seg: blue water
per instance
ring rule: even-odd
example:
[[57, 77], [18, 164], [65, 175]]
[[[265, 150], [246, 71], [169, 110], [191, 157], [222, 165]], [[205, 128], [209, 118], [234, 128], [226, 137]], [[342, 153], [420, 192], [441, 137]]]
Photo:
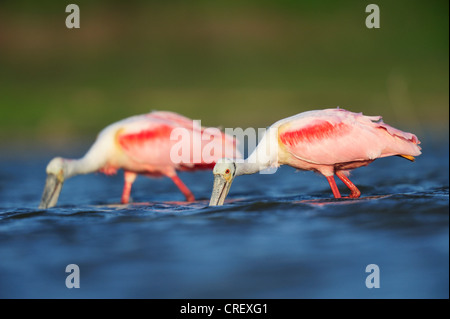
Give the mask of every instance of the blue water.
[[[139, 177], [132, 189], [133, 204], [119, 205], [123, 179], [122, 174], [112, 177], [96, 174], [75, 177], [65, 182], [57, 207], [45, 210], [37, 209], [45, 180], [45, 166], [50, 158], [57, 155], [79, 157], [83, 152], [30, 149], [1, 153], [0, 165], [0, 298], [449, 298], [449, 156], [448, 137], [434, 136], [422, 138], [423, 154], [413, 163], [398, 157], [381, 159], [352, 173], [352, 179], [362, 192], [360, 200], [333, 199], [326, 179], [311, 172], [297, 172], [289, 167], [281, 167], [274, 175], [239, 176], [233, 183], [224, 207], [207, 207], [213, 180], [211, 172], [181, 173], [180, 177], [196, 196], [198, 201], [188, 204], [183, 202], [183, 196], [168, 178], [154, 179]], [[80, 270], [80, 288], [67, 289], [65, 268], [70, 264], [77, 264]], [[366, 267], [369, 263], [379, 266], [380, 288], [366, 288]], [[342, 194], [347, 194], [344, 184], [337, 182]]]

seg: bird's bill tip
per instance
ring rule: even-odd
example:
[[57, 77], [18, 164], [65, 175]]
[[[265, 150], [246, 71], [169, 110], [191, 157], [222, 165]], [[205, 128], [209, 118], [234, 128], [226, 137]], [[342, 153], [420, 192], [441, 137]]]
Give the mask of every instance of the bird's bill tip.
[[231, 181], [227, 181], [224, 177], [218, 174], [216, 174], [214, 180], [213, 189], [211, 197], [209, 206], [222, 206], [228, 193], [231, 185]]
[[57, 202], [62, 188], [63, 182], [60, 178], [53, 174], [48, 174], [47, 177], [41, 201], [38, 208], [41, 209], [46, 209], [55, 206]]

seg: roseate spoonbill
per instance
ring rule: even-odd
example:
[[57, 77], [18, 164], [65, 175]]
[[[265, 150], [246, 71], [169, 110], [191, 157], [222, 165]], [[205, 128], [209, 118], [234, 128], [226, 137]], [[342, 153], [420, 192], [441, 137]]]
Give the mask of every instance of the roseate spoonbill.
[[421, 154], [420, 142], [414, 134], [404, 132], [383, 123], [381, 116], [365, 116], [361, 113], [355, 113], [342, 109], [337, 108], [304, 112], [279, 121], [270, 126], [253, 152], [246, 160], [238, 161], [224, 158], [219, 160], [212, 171], [215, 177], [210, 203], [211, 206], [222, 205], [228, 193], [232, 182], [236, 176], [256, 173], [266, 168], [275, 167], [285, 164], [301, 170], [311, 170], [322, 174], [327, 178], [335, 199], [341, 196], [334, 179], [336, 174], [350, 190], [349, 198], [356, 198], [360, 196], [360, 192], [348, 177], [349, 170], [370, 164], [377, 158], [398, 155], [414, 162], [414, 157]]
[[[203, 128], [197, 122], [172, 112], [157, 111], [146, 114], [133, 116], [112, 124], [102, 130], [94, 143], [83, 157], [79, 159], [66, 159], [59, 157], [52, 159], [46, 168], [47, 176], [45, 187], [39, 208], [48, 208], [56, 205], [64, 181], [72, 176], [97, 172], [101, 172], [108, 175], [115, 174], [118, 169], [123, 169], [125, 181], [121, 200], [122, 204], [129, 202], [131, 187], [138, 174], [154, 177], [166, 176], [171, 178], [185, 196], [187, 201], [194, 201], [194, 195], [177, 175], [175, 171], [193, 171], [199, 169], [212, 169], [216, 161], [227, 153], [232, 157], [240, 157], [233, 138], [223, 133], [218, 128]], [[172, 161], [171, 149], [178, 143], [185, 143], [181, 149], [193, 153], [183, 154], [185, 160]], [[171, 138], [172, 129], [181, 128], [189, 135], [187, 140]], [[202, 153], [205, 145], [209, 145], [209, 149], [220, 150], [220, 154]], [[192, 160], [193, 156], [200, 153], [199, 160]], [[197, 143], [192, 143], [193, 139], [197, 139]], [[214, 143], [213, 147], [208, 143]]]

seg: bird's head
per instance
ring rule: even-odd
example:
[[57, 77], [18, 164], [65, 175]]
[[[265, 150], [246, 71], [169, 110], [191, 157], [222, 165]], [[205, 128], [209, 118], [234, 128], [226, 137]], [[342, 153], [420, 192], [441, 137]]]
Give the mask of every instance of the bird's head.
[[55, 206], [62, 188], [64, 180], [66, 179], [66, 160], [60, 157], [56, 157], [51, 160], [47, 166], [46, 170], [47, 176], [46, 182], [43, 193], [39, 208], [44, 209]]
[[213, 170], [214, 178], [213, 190], [210, 201], [210, 206], [219, 206], [223, 205], [225, 199], [228, 193], [235, 176], [236, 176], [236, 163], [232, 160], [225, 158], [221, 158], [216, 164]]

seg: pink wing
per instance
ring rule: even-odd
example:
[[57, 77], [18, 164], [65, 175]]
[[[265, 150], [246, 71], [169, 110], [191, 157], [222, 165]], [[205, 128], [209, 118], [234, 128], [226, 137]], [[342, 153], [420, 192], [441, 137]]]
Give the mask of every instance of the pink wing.
[[220, 158], [235, 152], [235, 142], [233, 138], [224, 134], [218, 129], [201, 127], [194, 121], [172, 112], [153, 112], [145, 115], [136, 117], [133, 121], [126, 123], [119, 131], [117, 141], [127, 155], [134, 161], [154, 170], [170, 167], [180, 170], [212, 169], [216, 161]]
[[312, 163], [329, 165], [348, 162], [369, 160], [392, 155], [402, 155], [415, 156], [420, 154], [420, 143], [414, 134], [403, 132], [383, 123], [380, 116], [366, 116], [341, 109], [327, 109], [329, 110], [307, 112], [291, 118], [287, 122], [280, 125], [279, 130], [279, 140], [288, 152], [299, 159]]
[[176, 123], [180, 126], [182, 127], [191, 128], [193, 125], [194, 121], [186, 117], [176, 113], [168, 111], [153, 111], [153, 112], [143, 115], [147, 118], [150, 119], [154, 119]]

